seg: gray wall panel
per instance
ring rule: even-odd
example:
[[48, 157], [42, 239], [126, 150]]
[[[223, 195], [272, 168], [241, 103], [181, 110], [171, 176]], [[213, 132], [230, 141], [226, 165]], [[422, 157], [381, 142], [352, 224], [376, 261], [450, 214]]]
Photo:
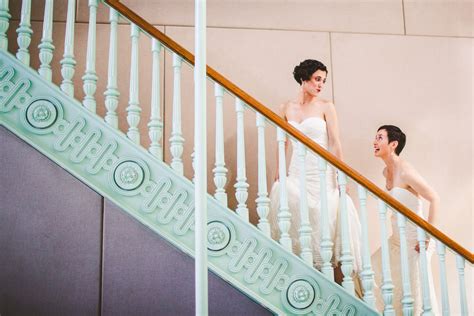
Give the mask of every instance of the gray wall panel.
[[[112, 203], [106, 200], [104, 210], [104, 250], [103, 315], [194, 315], [194, 260], [172, 246], [163, 239], [141, 224], [133, 219]], [[209, 277], [209, 315], [272, 315], [268, 311], [210, 272]]]
[[[4, 128], [0, 126], [0, 310], [2, 316], [23, 315], [194, 315], [194, 260], [172, 246], [163, 239], [127, 215], [110, 201], [104, 201], [102, 197]], [[268, 311], [216, 276], [211, 273], [209, 277], [209, 309], [211, 315], [270, 315]], [[102, 245], [104, 253], [101, 259]], [[103, 281], [101, 290], [101, 276]]]
[[101, 227], [102, 197], [4, 128], [0, 126], [0, 312], [2, 316], [17, 315], [97, 315], [99, 311], [100, 297]]

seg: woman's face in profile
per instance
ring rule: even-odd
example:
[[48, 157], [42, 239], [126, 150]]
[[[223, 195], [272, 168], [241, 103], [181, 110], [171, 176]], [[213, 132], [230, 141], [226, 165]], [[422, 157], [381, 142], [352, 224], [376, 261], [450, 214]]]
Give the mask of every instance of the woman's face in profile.
[[313, 73], [310, 79], [306, 81], [303, 81], [303, 85], [302, 85], [304, 92], [309, 94], [313, 96], [317, 96], [322, 90], [326, 82], [327, 73], [326, 72], [321, 70], [317, 70], [317, 71]]

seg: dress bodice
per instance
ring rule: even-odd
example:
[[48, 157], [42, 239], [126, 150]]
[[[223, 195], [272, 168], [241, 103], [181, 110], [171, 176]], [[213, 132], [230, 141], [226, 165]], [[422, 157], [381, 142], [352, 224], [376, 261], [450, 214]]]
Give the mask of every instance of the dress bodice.
[[[326, 121], [319, 117], [308, 117], [299, 123], [294, 121], [289, 121], [289, 123], [299, 130], [314, 141], [324, 148], [328, 150], [328, 137], [327, 132]], [[296, 149], [296, 141], [292, 139], [292, 144]]]
[[[328, 150], [328, 135], [325, 120], [319, 117], [308, 117], [301, 122], [289, 121], [289, 123], [324, 148]], [[318, 181], [320, 180], [315, 178], [319, 175], [318, 156], [313, 152], [308, 150], [306, 156], [305, 172], [308, 179], [307, 181]], [[298, 158], [297, 141], [291, 138], [292, 146], [292, 156], [290, 161], [289, 176], [293, 176], [297, 177], [299, 175], [300, 163]], [[328, 172], [333, 172], [329, 170], [333, 168], [328, 168]]]
[[[411, 210], [415, 212], [420, 216], [424, 218], [422, 208], [422, 200], [411, 192], [409, 190], [398, 187], [394, 187], [390, 192], [391, 196], [398, 200], [398, 201]], [[415, 225], [408, 221], [407, 222], [406, 229], [406, 233], [407, 241], [410, 243], [416, 242], [417, 238], [417, 230]], [[397, 216], [397, 212], [393, 211], [391, 219], [393, 235], [399, 241], [399, 232]]]

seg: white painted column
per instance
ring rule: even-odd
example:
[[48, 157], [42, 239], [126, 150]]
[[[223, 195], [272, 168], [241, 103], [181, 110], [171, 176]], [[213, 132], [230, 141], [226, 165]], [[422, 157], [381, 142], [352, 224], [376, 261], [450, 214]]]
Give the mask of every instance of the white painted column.
[[43, 25], [43, 31], [40, 45], [38, 46], [39, 50], [39, 58], [41, 63], [40, 67], [38, 71], [41, 76], [46, 80], [51, 82], [52, 78], [52, 72], [50, 64], [53, 58], [53, 54], [54, 48], [52, 36], [53, 26], [53, 0], [46, 0], [45, 3]]
[[347, 205], [347, 197], [346, 193], [347, 177], [343, 172], [339, 170], [338, 173], [338, 177], [340, 196], [339, 222], [341, 234], [341, 254], [340, 258], [341, 264], [341, 269], [344, 275], [342, 285], [347, 291], [353, 295], [355, 295], [354, 287], [354, 283], [351, 276], [353, 269], [353, 257], [351, 253], [349, 237], [349, 223]]
[[286, 162], [286, 154], [285, 150], [286, 134], [281, 128], [277, 128], [278, 155], [279, 181], [279, 200], [280, 204], [277, 217], [278, 221], [278, 225], [280, 230], [280, 238], [279, 242], [287, 251], [292, 252], [292, 241], [289, 232], [291, 224], [291, 214], [289, 210], [288, 201], [287, 188], [286, 183], [287, 179]]
[[68, 3], [65, 38], [64, 43], [64, 51], [63, 58], [60, 62], [61, 66], [61, 72], [63, 80], [60, 87], [63, 92], [72, 97], [74, 96], [74, 87], [72, 79], [74, 75], [75, 71], [76, 61], [74, 55], [74, 36], [75, 18], [76, 0], [69, 0]]
[[90, 112], [96, 113], [96, 101], [94, 95], [96, 91], [98, 78], [96, 72], [96, 18], [97, 14], [98, 0], [89, 0], [88, 4], [89, 6], [89, 16], [88, 35], [87, 46], [86, 65], [86, 69], [85, 73], [82, 78], [83, 82], [83, 89], [85, 94], [83, 104]]
[[258, 147], [257, 152], [258, 158], [258, 190], [256, 202], [257, 206], [257, 212], [259, 217], [258, 228], [267, 236], [271, 239], [271, 234], [270, 225], [268, 220], [268, 216], [270, 209], [269, 205], [271, 200], [268, 197], [267, 186], [266, 163], [265, 140], [265, 119], [263, 115], [259, 113], [256, 113], [256, 121], [258, 137]]
[[130, 82], [129, 89], [129, 101], [127, 109], [127, 120], [129, 127], [127, 132], [127, 136], [136, 144], [140, 144], [140, 133], [138, 126], [140, 120], [140, 116], [141, 110], [139, 99], [139, 42], [140, 30], [138, 26], [134, 24], [131, 24], [131, 40], [132, 44], [131, 49]]
[[301, 247], [301, 252], [300, 256], [309, 266], [313, 267], [313, 257], [311, 243], [311, 238], [312, 230], [309, 219], [308, 200], [307, 196], [306, 173], [306, 159], [307, 151], [305, 146], [300, 142], [298, 142], [296, 150], [299, 163], [299, 167], [300, 199], [300, 210], [300, 226], [298, 230], [299, 234], [299, 238]]
[[21, 17], [19, 26], [16, 31], [18, 35], [17, 40], [18, 46], [18, 50], [16, 56], [21, 62], [27, 66], [29, 66], [30, 62], [30, 54], [28, 49], [31, 42], [31, 38], [33, 31], [31, 27], [30, 19], [31, 13], [31, 0], [23, 0], [21, 10]]
[[2, 50], [7, 51], [8, 47], [8, 39], [6, 34], [9, 27], [9, 23], [11, 16], [9, 13], [9, 1], [7, 0], [0, 0], [0, 50]]
[[408, 249], [406, 235], [406, 219], [404, 215], [397, 212], [397, 218], [399, 231], [400, 241], [400, 259], [402, 274], [402, 286], [403, 290], [402, 303], [403, 315], [413, 315], [413, 306], [414, 300], [411, 294], [410, 269], [409, 264], [408, 253]]
[[161, 143], [163, 125], [161, 117], [161, 110], [160, 101], [161, 103], [160, 91], [161, 87], [160, 82], [160, 60], [159, 60], [161, 49], [161, 44], [154, 37], [152, 40], [152, 84], [151, 107], [151, 113], [150, 122], [148, 123], [149, 131], [149, 136], [151, 141], [149, 149], [149, 152], [160, 160], [163, 160], [163, 151]]
[[358, 193], [360, 208], [361, 231], [362, 233], [362, 244], [361, 248], [362, 256], [362, 271], [360, 275], [364, 292], [364, 301], [372, 307], [375, 308], [375, 299], [373, 290], [374, 280], [374, 273], [372, 269], [371, 263], [369, 242], [368, 231], [368, 219], [366, 203], [367, 199], [367, 192], [365, 188], [358, 184]]
[[466, 290], [465, 277], [465, 260], [461, 255], [457, 254], [456, 257], [456, 266], [458, 271], [459, 285], [459, 294], [461, 309], [461, 314], [464, 315], [469, 315], [468, 308], [468, 303]]
[[446, 263], [446, 257], [445, 255], [446, 251], [446, 247], [444, 244], [437, 240], [437, 251], [439, 259], [440, 275], [440, 280], [442, 303], [442, 316], [449, 316], [450, 312], [450, 308], [448, 288], [447, 274]]
[[214, 87], [215, 91], [216, 109], [215, 152], [215, 168], [213, 169], [214, 177], [214, 181], [216, 188], [214, 196], [220, 203], [227, 207], [227, 194], [225, 191], [225, 185], [227, 181], [227, 174], [228, 170], [225, 166], [224, 136], [223, 109], [223, 101], [224, 91], [223, 87], [219, 83], [215, 83]]
[[195, 270], [195, 289], [196, 315], [208, 315], [208, 298], [207, 245], [207, 146], [206, 137], [207, 131], [206, 112], [206, 0], [196, 0], [195, 5], [195, 70], [194, 74], [195, 86], [195, 186], [195, 221], [196, 225], [195, 234], [195, 247], [196, 251]]
[[117, 11], [111, 8], [110, 9], [109, 15], [110, 29], [109, 51], [108, 60], [108, 75], [107, 88], [104, 93], [105, 97], [105, 105], [107, 110], [105, 118], [105, 121], [110, 125], [116, 129], [118, 129], [118, 117], [116, 110], [118, 106], [120, 94], [118, 90], [117, 75], [117, 59], [118, 45], [117, 41], [118, 33], [117, 29], [118, 25], [118, 20], [119, 16]]
[[321, 233], [321, 239], [320, 250], [321, 256], [323, 263], [321, 269], [322, 272], [329, 280], [334, 281], [334, 270], [331, 263], [331, 259], [333, 255], [332, 248], [333, 250], [333, 243], [332, 238], [329, 231], [329, 212], [328, 208], [327, 185], [327, 162], [321, 157], [319, 157], [318, 162], [318, 166], [320, 181], [320, 195], [321, 199], [320, 203], [321, 217], [320, 229]]
[[383, 201], [379, 199], [378, 202], [378, 206], [380, 226], [381, 243], [382, 259], [382, 282], [381, 289], [383, 300], [385, 305], [384, 310], [384, 316], [394, 316], [395, 312], [392, 301], [393, 301], [393, 292], [394, 286], [392, 281], [390, 264], [389, 245], [387, 235], [386, 219], [387, 205]]
[[170, 150], [172, 157], [171, 166], [174, 171], [179, 174], [183, 176], [183, 162], [181, 157], [183, 152], [184, 143], [184, 139], [182, 135], [181, 122], [181, 70], [182, 60], [180, 56], [173, 52], [173, 94], [172, 117], [172, 126], [171, 137], [169, 138], [170, 146]]
[[235, 196], [238, 203], [236, 210], [236, 213], [240, 216], [246, 221], [249, 222], [249, 213], [246, 202], [248, 197], [248, 190], [249, 184], [247, 183], [246, 170], [246, 164], [244, 126], [244, 102], [238, 98], [236, 98], [235, 102], [237, 117], [237, 173], [236, 182], [234, 186], [236, 190]]

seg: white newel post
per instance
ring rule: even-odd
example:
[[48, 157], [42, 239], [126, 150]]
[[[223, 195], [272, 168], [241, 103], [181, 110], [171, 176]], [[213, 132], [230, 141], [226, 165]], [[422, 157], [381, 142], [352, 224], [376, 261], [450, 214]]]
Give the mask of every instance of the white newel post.
[[195, 220], [196, 224], [195, 235], [195, 247], [196, 251], [195, 272], [195, 281], [196, 315], [208, 315], [208, 287], [207, 258], [207, 168], [206, 135], [207, 131], [206, 112], [206, 0], [199, 0], [195, 2], [195, 53], [196, 59], [194, 76], [195, 84]]

